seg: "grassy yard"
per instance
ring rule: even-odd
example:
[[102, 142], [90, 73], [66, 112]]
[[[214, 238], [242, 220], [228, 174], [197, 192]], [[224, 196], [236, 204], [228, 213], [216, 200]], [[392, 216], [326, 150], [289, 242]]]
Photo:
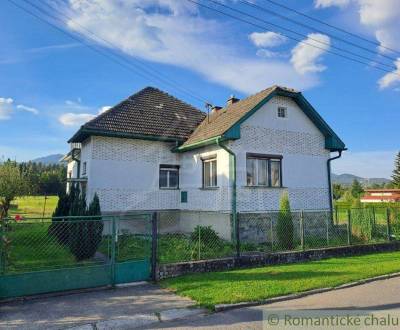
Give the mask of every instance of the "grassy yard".
[[247, 301], [257, 301], [273, 297], [295, 293], [317, 288], [332, 287], [357, 280], [400, 271], [400, 252], [392, 252], [342, 258], [334, 258], [318, 261], [287, 265], [268, 266], [257, 268], [189, 275], [162, 281], [161, 285], [166, 288], [174, 290], [180, 295], [186, 296], [195, 300], [201, 305], [212, 309], [216, 304], [229, 303], [235, 303]]
[[45, 205], [45, 196], [26, 196], [18, 198], [12, 202], [12, 206], [9, 212], [9, 216], [13, 217], [17, 214], [24, 216], [26, 218], [32, 217], [37, 218], [42, 218], [44, 210], [44, 217], [51, 217], [52, 213], [53, 213], [58, 201], [58, 196], [47, 196], [46, 205]]

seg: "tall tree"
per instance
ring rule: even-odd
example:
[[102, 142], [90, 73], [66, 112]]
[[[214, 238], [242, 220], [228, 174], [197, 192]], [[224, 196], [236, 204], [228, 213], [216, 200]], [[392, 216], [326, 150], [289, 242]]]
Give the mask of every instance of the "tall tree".
[[0, 165], [0, 219], [7, 217], [8, 213], [11, 203], [15, 198], [26, 194], [27, 190], [27, 185], [25, 179], [16, 163], [12, 161], [7, 161]]
[[395, 160], [395, 167], [393, 171], [392, 177], [392, 181], [394, 185], [396, 188], [400, 188], [400, 152], [398, 152], [398, 153]]
[[363, 187], [357, 179], [354, 179], [351, 188], [351, 193], [354, 198], [359, 198], [360, 196], [364, 191]]

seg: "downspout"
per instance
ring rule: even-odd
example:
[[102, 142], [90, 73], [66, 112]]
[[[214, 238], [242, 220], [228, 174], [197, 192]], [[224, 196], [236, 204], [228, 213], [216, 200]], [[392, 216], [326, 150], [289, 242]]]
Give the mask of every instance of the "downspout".
[[232, 221], [233, 223], [234, 233], [233, 237], [236, 238], [236, 249], [237, 257], [241, 256], [240, 255], [239, 246], [239, 233], [237, 224], [237, 193], [236, 170], [236, 155], [233, 151], [223, 144], [221, 142], [221, 137], [216, 138], [216, 144], [227, 152], [228, 152], [232, 161], [230, 164], [230, 175], [232, 178], [232, 184], [231, 189], [232, 187], [231, 199]]
[[328, 159], [327, 162], [328, 181], [329, 200], [329, 205], [330, 211], [332, 214], [333, 210], [333, 196], [332, 191], [331, 172], [331, 163], [332, 161], [340, 158], [343, 150], [336, 150], [339, 154], [336, 156]]

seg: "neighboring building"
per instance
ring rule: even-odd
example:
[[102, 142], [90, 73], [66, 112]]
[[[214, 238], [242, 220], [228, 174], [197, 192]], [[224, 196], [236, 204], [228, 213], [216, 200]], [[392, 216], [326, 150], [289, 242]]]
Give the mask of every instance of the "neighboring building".
[[400, 189], [366, 189], [363, 197], [359, 200], [363, 203], [371, 203], [392, 202], [400, 202]]
[[214, 107], [209, 115], [155, 88], [147, 87], [82, 126], [70, 140], [71, 150], [67, 156], [69, 181], [79, 181], [90, 199], [96, 191], [100, 198], [102, 210], [106, 213], [146, 210], [215, 211], [228, 213], [234, 211], [262, 211], [279, 209], [280, 195], [288, 191], [292, 209], [329, 209], [331, 201], [330, 194], [330, 153], [345, 151], [345, 145], [301, 94], [291, 89], [274, 86], [241, 100], [231, 97], [224, 108]]

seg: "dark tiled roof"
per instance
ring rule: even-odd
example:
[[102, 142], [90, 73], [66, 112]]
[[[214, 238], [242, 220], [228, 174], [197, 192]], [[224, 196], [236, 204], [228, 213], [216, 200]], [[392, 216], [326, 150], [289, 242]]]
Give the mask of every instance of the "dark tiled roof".
[[230, 128], [248, 112], [251, 110], [271, 93], [278, 88], [287, 91], [294, 92], [294, 90], [276, 86], [272, 86], [242, 100], [236, 102], [220, 110], [213, 114], [210, 114], [197, 128], [189, 138], [183, 145], [183, 147], [198, 142], [215, 137], [220, 136]]
[[138, 136], [145, 135], [154, 137], [169, 138], [185, 141], [206, 116], [202, 111], [158, 89], [151, 87], [146, 87], [140, 91], [83, 125], [77, 133], [71, 138], [69, 142], [77, 142], [81, 141], [89, 135], [99, 131], [109, 135], [115, 133], [121, 136]]

